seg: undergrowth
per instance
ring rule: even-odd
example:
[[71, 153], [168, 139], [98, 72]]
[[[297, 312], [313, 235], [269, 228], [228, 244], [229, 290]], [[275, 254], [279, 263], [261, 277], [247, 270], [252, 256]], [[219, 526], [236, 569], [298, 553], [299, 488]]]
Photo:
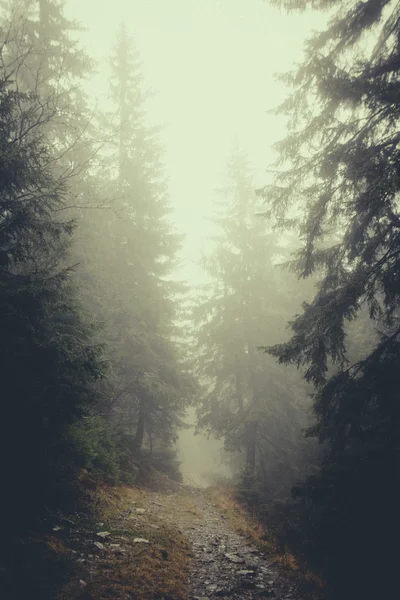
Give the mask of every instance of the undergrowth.
[[[152, 473], [148, 483], [151, 489], [123, 486], [111, 486], [83, 472], [80, 479], [81, 502], [74, 512], [52, 514], [37, 532], [2, 543], [0, 558], [0, 598], [8, 600], [110, 600], [186, 600], [187, 594], [189, 544], [184, 536], [152, 513], [152, 494], [159, 484], [163, 489], [168, 487], [166, 475]], [[103, 531], [110, 532], [104, 539], [97, 534]], [[135, 538], [142, 538], [149, 542], [134, 542]]]

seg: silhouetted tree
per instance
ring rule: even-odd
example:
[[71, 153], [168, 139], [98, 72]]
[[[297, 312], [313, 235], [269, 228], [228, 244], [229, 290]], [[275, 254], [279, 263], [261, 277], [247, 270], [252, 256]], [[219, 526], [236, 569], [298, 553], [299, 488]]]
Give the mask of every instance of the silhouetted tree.
[[3, 63], [0, 69], [0, 322], [1, 329], [0, 360], [2, 388], [0, 448], [3, 494], [2, 529], [24, 527], [32, 516], [36, 516], [47, 506], [60, 506], [62, 497], [73, 480], [74, 468], [82, 464], [70, 428], [84, 416], [95, 399], [92, 383], [101, 376], [103, 368], [99, 358], [99, 349], [90, 344], [89, 331], [81, 319], [68, 269], [64, 268], [74, 224], [69, 220], [55, 218], [69, 201], [69, 191], [64, 179], [55, 177], [52, 170], [51, 145], [43, 132], [53, 116], [36, 95], [19, 91], [13, 76], [13, 67]]
[[[91, 72], [92, 62], [82, 50], [76, 40], [76, 33], [80, 28], [77, 23], [66, 18], [64, 12], [65, 2], [57, 0], [15, 0], [3, 2], [5, 20], [6, 42], [3, 53], [12, 69], [17, 90], [26, 93], [34, 93], [44, 109], [53, 116], [41, 125], [42, 134], [52, 143], [48, 148], [53, 176], [60, 181], [64, 181], [69, 191], [69, 204], [57, 209], [57, 219], [61, 214], [65, 220], [73, 220], [76, 225], [69, 254], [63, 267], [72, 263], [76, 265], [72, 277], [74, 285], [78, 287], [82, 318], [88, 323], [93, 323], [93, 315], [86, 305], [87, 293], [84, 272], [85, 256], [85, 226], [88, 220], [86, 213], [95, 209], [102, 212], [112, 204], [112, 198], [104, 199], [101, 179], [98, 174], [101, 157], [99, 150], [104, 144], [104, 137], [98, 124], [99, 118], [89, 108], [88, 99], [82, 88], [83, 81]], [[85, 466], [100, 471], [102, 475], [115, 479], [119, 472], [112, 440], [115, 436], [105, 418], [103, 407], [107, 404], [105, 379], [96, 385], [97, 401], [90, 415], [73, 428], [81, 453], [86, 455]], [[98, 341], [102, 341], [97, 334]]]
[[[398, 511], [395, 500], [400, 484], [400, 406], [398, 400], [398, 371], [400, 360], [399, 294], [400, 220], [398, 199], [400, 186], [399, 169], [399, 69], [400, 47], [398, 2], [369, 0], [360, 3], [293, 1], [280, 3], [289, 9], [328, 8], [336, 11], [325, 30], [315, 34], [307, 43], [305, 60], [296, 72], [284, 77], [293, 90], [279, 110], [291, 117], [288, 137], [279, 144], [280, 168], [274, 183], [263, 188], [262, 195], [283, 228], [293, 223], [303, 242], [293, 264], [300, 276], [307, 277], [318, 268], [323, 274], [319, 288], [312, 302], [304, 304], [303, 311], [291, 324], [293, 335], [289, 342], [271, 347], [268, 351], [281, 362], [306, 367], [305, 378], [315, 386], [314, 405], [318, 423], [311, 433], [331, 446], [319, 473], [306, 481], [296, 492], [305, 499], [311, 528], [307, 534], [313, 545], [316, 560], [325, 570], [333, 586], [341, 597], [390, 597], [394, 574], [390, 539], [398, 535]], [[367, 308], [379, 334], [374, 339], [371, 326], [365, 318], [364, 351], [348, 353], [352, 337], [347, 324], [357, 319], [362, 308]]]

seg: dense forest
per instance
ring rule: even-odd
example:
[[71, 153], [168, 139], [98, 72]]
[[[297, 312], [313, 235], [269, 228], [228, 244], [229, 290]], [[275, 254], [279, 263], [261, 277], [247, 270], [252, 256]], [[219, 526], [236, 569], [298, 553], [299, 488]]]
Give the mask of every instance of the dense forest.
[[[41, 507], [59, 506], [71, 493], [78, 468], [92, 469], [111, 481], [135, 480], [135, 455], [152, 455], [154, 461], [173, 461], [171, 449], [184, 409], [195, 389], [184, 363], [185, 353], [178, 321], [181, 285], [169, 277], [180, 240], [168, 221], [169, 207], [156, 130], [146, 124], [144, 117], [146, 91], [142, 80], [140, 58], [123, 27], [118, 34], [110, 64], [111, 114], [94, 114], [79, 84], [91, 69], [91, 60], [79, 50], [72, 34], [78, 26], [64, 18], [61, 2], [36, 1], [11, 4], [4, 9], [2, 35], [1, 93], [2, 97], [1, 292], [3, 399], [2, 454], [8, 510], [23, 510], [25, 518], [39, 514]], [[26, 508], [22, 490], [30, 488], [30, 506]]]
[[8, 0], [1, 3], [0, 52], [0, 354], [2, 413], [0, 428], [0, 455], [3, 491], [2, 530], [5, 537], [38, 529], [50, 513], [72, 510], [79, 500], [81, 472], [112, 485], [135, 485], [156, 469], [181, 482], [176, 442], [189, 408], [195, 411], [197, 431], [222, 441], [237, 499], [272, 532], [276, 546], [295, 555], [326, 582], [326, 598], [391, 598], [395, 586], [400, 478], [400, 409], [397, 402], [400, 355], [400, 208], [399, 131], [400, 7], [394, 0], [275, 0], [286, 11], [320, 10], [329, 16], [328, 25], [305, 42], [304, 60], [292, 72], [280, 74], [288, 95], [275, 114], [286, 118], [287, 136], [276, 145], [277, 160], [264, 186], [257, 186], [251, 161], [238, 140], [234, 143], [218, 185], [210, 241], [201, 263], [208, 282], [199, 287], [181, 280], [178, 257], [184, 237], [175, 227], [159, 129], [147, 116], [148, 90], [138, 47], [125, 24], [108, 43], [109, 100], [103, 105], [87, 95], [85, 84], [98, 67], [79, 45], [80, 24], [67, 19], [63, 0]]

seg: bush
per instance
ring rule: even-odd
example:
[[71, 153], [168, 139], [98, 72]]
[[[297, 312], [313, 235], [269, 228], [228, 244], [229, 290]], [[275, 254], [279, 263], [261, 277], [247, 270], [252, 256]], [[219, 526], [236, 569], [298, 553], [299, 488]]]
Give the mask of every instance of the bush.
[[118, 482], [120, 478], [120, 457], [117, 446], [118, 444], [118, 437], [109, 422], [99, 416], [89, 416], [71, 427], [71, 434], [75, 447], [76, 461], [88, 470], [93, 472], [106, 481], [113, 484]]

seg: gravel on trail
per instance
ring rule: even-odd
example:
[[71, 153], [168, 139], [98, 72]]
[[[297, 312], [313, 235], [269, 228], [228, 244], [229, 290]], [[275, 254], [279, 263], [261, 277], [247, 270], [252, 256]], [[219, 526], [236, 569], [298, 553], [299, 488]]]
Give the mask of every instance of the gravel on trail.
[[181, 491], [168, 495], [161, 495], [154, 499], [152, 510], [165, 520], [176, 527], [189, 538], [192, 548], [192, 557], [189, 587], [189, 600], [210, 600], [218, 598], [228, 598], [232, 600], [250, 600], [264, 598], [271, 598], [277, 600], [294, 600], [293, 588], [288, 580], [282, 576], [267, 554], [259, 551], [256, 546], [234, 531], [231, 523], [209, 499], [202, 489], [182, 486]]

